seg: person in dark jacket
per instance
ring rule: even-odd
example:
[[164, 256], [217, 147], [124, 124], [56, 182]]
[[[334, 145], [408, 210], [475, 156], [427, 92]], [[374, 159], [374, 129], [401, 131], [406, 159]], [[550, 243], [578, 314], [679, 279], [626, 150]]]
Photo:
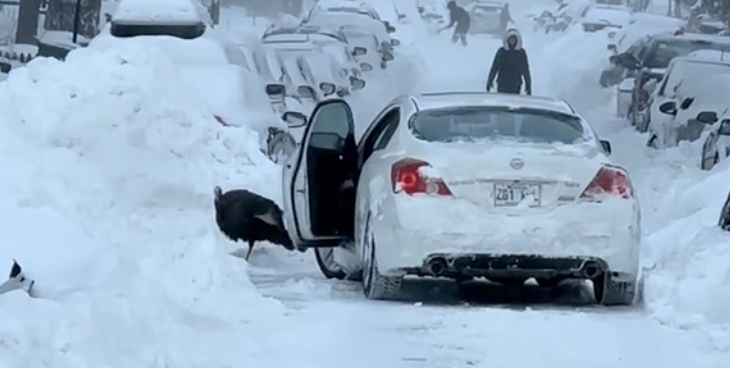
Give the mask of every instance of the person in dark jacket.
[[500, 14], [500, 25], [502, 33], [505, 33], [508, 28], [510, 22], [514, 23], [513, 19], [511, 17], [509, 9], [509, 4], [505, 3]]
[[503, 40], [503, 46], [499, 48], [495, 54], [491, 68], [488, 77], [486, 88], [488, 92], [492, 90], [495, 76], [497, 80], [497, 92], [502, 93], [520, 94], [522, 86], [524, 80], [525, 93], [530, 96], [532, 92], [531, 77], [529, 67], [528, 58], [525, 50], [522, 46], [522, 39], [520, 33], [515, 29], [509, 29], [505, 34]]
[[455, 1], [450, 1], [447, 5], [450, 15], [450, 23], [438, 31], [440, 32], [449, 28], [454, 27], [454, 32], [452, 38], [453, 44], [460, 40], [462, 45], [467, 46], [466, 34], [469, 32], [471, 18], [465, 9], [457, 5]]

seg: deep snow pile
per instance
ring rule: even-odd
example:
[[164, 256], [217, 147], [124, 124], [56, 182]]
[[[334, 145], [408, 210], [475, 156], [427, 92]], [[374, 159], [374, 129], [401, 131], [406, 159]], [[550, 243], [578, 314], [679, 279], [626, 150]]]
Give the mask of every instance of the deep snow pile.
[[37, 367], [52, 362], [53, 367], [253, 366], [263, 348], [256, 340], [257, 331], [284, 315], [283, 306], [260, 295], [247, 278], [245, 263], [226, 254], [230, 251], [215, 227], [212, 200], [213, 185], [246, 187], [278, 199], [279, 170], [258, 151], [258, 136], [245, 128], [221, 128], [190, 86], [186, 86], [169, 60], [152, 50], [132, 46], [115, 51], [75, 50], [64, 63], [49, 59], [36, 59], [25, 68], [14, 71], [0, 89], [0, 149], [2, 198], [0, 202], [0, 268], [16, 257], [36, 283], [37, 299], [18, 291], [0, 296], [0, 365], [10, 367]]

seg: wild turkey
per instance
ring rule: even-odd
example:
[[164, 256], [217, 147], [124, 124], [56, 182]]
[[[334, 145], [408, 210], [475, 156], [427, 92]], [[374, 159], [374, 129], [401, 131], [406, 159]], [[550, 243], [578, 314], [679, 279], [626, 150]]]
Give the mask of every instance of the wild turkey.
[[266, 241], [280, 245], [289, 250], [295, 249], [286, 229], [283, 224], [283, 211], [271, 200], [244, 189], [231, 190], [223, 193], [221, 187], [217, 186], [214, 188], [216, 216], [216, 221], [219, 228], [224, 235], [233, 241], [243, 241], [248, 243], [249, 248], [245, 258], [247, 262], [256, 241]]

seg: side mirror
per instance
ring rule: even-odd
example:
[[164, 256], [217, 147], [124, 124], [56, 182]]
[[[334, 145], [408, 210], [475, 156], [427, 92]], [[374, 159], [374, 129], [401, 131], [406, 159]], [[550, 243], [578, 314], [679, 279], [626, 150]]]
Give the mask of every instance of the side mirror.
[[360, 67], [361, 71], [368, 72], [373, 70], [373, 66], [369, 63], [365, 62], [361, 63], [360, 62]]
[[282, 119], [286, 122], [288, 126], [294, 128], [303, 126], [307, 124], [307, 117], [302, 113], [294, 111], [287, 111], [282, 115]]
[[328, 96], [335, 93], [337, 89], [335, 85], [331, 83], [324, 82], [319, 84], [319, 86], [325, 96]]
[[383, 60], [386, 61], [390, 61], [394, 60], [394, 56], [389, 52], [387, 52], [383, 54]]
[[689, 108], [692, 104], [694, 102], [694, 98], [692, 97], [688, 97], [683, 100], [680, 106], [680, 109], [685, 110]]
[[721, 125], [720, 123], [719, 133], [720, 135], [729, 136], [730, 136], [730, 119], [724, 119], [726, 120], [722, 120]]
[[406, 18], [406, 15], [404, 14], [398, 14], [398, 20], [402, 20]]
[[614, 44], [608, 44], [607, 46], [607, 50], [615, 53], [616, 51], [617, 53], [617, 46]]
[[711, 111], [703, 111], [698, 114], [696, 120], [708, 124], [713, 124], [718, 121], [718, 117], [716, 113]]
[[393, 46], [399, 46], [401, 43], [401, 41], [397, 39], [391, 39], [390, 44]]
[[660, 112], [664, 113], [665, 114], [674, 116], [677, 113], [676, 104], [674, 101], [669, 101], [660, 105], [659, 108]]
[[283, 85], [279, 84], [267, 84], [265, 89], [266, 93], [269, 97], [281, 97], [285, 95], [285, 88]]
[[362, 79], [356, 78], [351, 80], [351, 86], [353, 90], [357, 91], [362, 89], [366, 86], [366, 82]]
[[600, 140], [600, 145], [601, 143], [602, 148], [607, 155], [611, 155], [612, 151], [612, 148], [610, 142], [606, 140]]
[[353, 48], [353, 55], [355, 56], [359, 56], [366, 55], [367, 53], [367, 49], [363, 47], [358, 47], [360, 46]]

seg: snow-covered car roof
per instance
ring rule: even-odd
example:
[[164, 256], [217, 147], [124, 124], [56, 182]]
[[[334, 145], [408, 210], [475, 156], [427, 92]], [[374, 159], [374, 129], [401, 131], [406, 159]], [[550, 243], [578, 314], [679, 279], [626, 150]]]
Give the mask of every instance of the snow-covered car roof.
[[339, 28], [333, 26], [323, 25], [315, 25], [307, 24], [302, 26], [292, 27], [285, 27], [271, 28], [266, 31], [262, 37], [262, 40], [269, 42], [272, 40], [277, 40], [287, 36], [291, 36], [293, 40], [307, 38], [305, 39], [316, 38], [319, 34], [319, 36], [331, 38], [331, 39], [346, 43], [346, 37]]
[[557, 112], [572, 115], [577, 114], [565, 101], [546, 97], [482, 93], [438, 92], [440, 93], [424, 93], [414, 97], [415, 102], [419, 109], [436, 109], [454, 106], [508, 106], [518, 108], [530, 108]]
[[586, 9], [582, 17], [582, 22], [603, 23], [623, 26], [627, 26], [633, 22], [633, 14], [627, 7], [613, 6], [610, 7], [606, 6], [593, 6]]
[[206, 14], [198, 5], [203, 6], [193, 2], [196, 0], [158, 0], [154, 1], [146, 0], [121, 0], [118, 5], [112, 16], [112, 21], [119, 24], [124, 24], [147, 25], [151, 24], [158, 25], [180, 25], [206, 23]]

